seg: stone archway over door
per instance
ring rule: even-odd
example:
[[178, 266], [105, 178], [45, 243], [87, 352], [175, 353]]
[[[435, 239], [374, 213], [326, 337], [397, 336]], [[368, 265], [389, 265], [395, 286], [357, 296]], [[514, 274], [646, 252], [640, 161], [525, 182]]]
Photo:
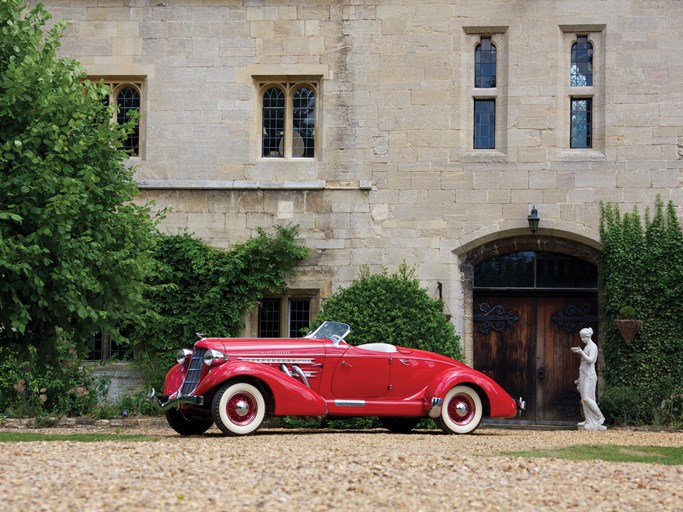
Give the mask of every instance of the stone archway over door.
[[580, 398], [574, 382], [578, 377], [579, 358], [570, 351], [570, 347], [580, 345], [579, 329], [591, 325], [598, 340], [599, 315], [596, 260], [560, 252], [554, 247], [525, 246], [524, 240], [515, 239], [514, 243], [499, 242], [493, 249], [482, 250], [472, 257], [472, 342], [473, 366], [492, 377], [515, 398], [522, 397], [527, 403], [527, 411], [514, 421], [533, 424], [576, 422], [581, 421]]
[[597, 335], [597, 297], [595, 293], [583, 294], [525, 294], [482, 292], [474, 292], [475, 323], [474, 342], [474, 367], [491, 376], [514, 397], [523, 397], [527, 403], [527, 410], [519, 417], [519, 421], [537, 424], [581, 421], [579, 402], [580, 398], [574, 382], [578, 376], [579, 359], [568, 348], [580, 345], [578, 330], [588, 325], [592, 326]]

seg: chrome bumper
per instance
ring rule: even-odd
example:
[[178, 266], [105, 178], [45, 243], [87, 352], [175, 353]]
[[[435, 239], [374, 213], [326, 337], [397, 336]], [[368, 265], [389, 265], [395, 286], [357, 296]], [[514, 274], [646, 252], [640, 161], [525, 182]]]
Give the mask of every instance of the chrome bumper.
[[517, 414], [518, 416], [522, 414], [522, 412], [524, 412], [526, 408], [526, 402], [521, 398], [523, 397], [519, 397], [516, 401], [517, 409]]
[[181, 404], [189, 404], [201, 406], [204, 405], [204, 397], [202, 396], [183, 395], [173, 394], [173, 395], [157, 397], [154, 387], [147, 396], [147, 398], [157, 405], [162, 411], [164, 411]]
[[431, 407], [428, 413], [428, 416], [433, 419], [438, 418], [441, 413], [441, 409], [443, 404], [443, 398], [432, 397], [431, 402]]

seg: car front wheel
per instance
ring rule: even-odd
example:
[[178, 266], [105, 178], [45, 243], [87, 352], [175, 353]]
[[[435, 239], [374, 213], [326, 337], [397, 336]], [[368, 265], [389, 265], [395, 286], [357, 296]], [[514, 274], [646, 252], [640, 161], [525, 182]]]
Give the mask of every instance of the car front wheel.
[[446, 433], [465, 434], [473, 432], [481, 422], [483, 410], [481, 399], [477, 392], [469, 386], [463, 385], [459, 385], [452, 388], [445, 397], [440, 416], [437, 418], [437, 422], [441, 429]]
[[258, 429], [262, 423], [265, 416], [266, 407], [263, 395], [255, 386], [244, 382], [225, 383], [214, 396], [212, 404], [212, 413], [215, 423], [222, 432], [228, 435], [244, 435], [252, 433]]
[[208, 419], [192, 419], [185, 416], [182, 411], [175, 409], [169, 409], [165, 414], [168, 423], [175, 431], [184, 436], [197, 435], [203, 434], [205, 432], [212, 426], [214, 420]]

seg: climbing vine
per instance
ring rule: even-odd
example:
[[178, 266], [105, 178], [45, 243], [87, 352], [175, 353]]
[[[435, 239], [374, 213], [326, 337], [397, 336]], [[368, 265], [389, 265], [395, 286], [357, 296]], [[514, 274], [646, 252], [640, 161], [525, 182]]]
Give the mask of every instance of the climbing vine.
[[[614, 422], [635, 424], [652, 423], [683, 423], [683, 234], [672, 201], [666, 206], [658, 196], [653, 215], [648, 207], [642, 220], [637, 207], [630, 213], [622, 214], [617, 206], [610, 204], [601, 204], [600, 236], [603, 247], [603, 304], [607, 322], [604, 340], [605, 379], [606, 383], [602, 399], [605, 412]], [[626, 342], [613, 324], [625, 307], [634, 309], [637, 318], [643, 322], [642, 329], [631, 342]]]

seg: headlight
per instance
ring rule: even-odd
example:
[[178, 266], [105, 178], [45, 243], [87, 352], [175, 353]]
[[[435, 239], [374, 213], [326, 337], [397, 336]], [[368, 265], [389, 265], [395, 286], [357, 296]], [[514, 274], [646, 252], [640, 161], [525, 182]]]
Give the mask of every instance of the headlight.
[[192, 352], [193, 351], [188, 349], [184, 348], [178, 351], [176, 355], [176, 359], [179, 365], [180, 364], [184, 364], [186, 361], [187, 357], [191, 356]]
[[228, 361], [228, 356], [221, 352], [216, 350], [208, 350], [204, 356], [204, 361], [205, 365], [210, 366], [223, 363]]

